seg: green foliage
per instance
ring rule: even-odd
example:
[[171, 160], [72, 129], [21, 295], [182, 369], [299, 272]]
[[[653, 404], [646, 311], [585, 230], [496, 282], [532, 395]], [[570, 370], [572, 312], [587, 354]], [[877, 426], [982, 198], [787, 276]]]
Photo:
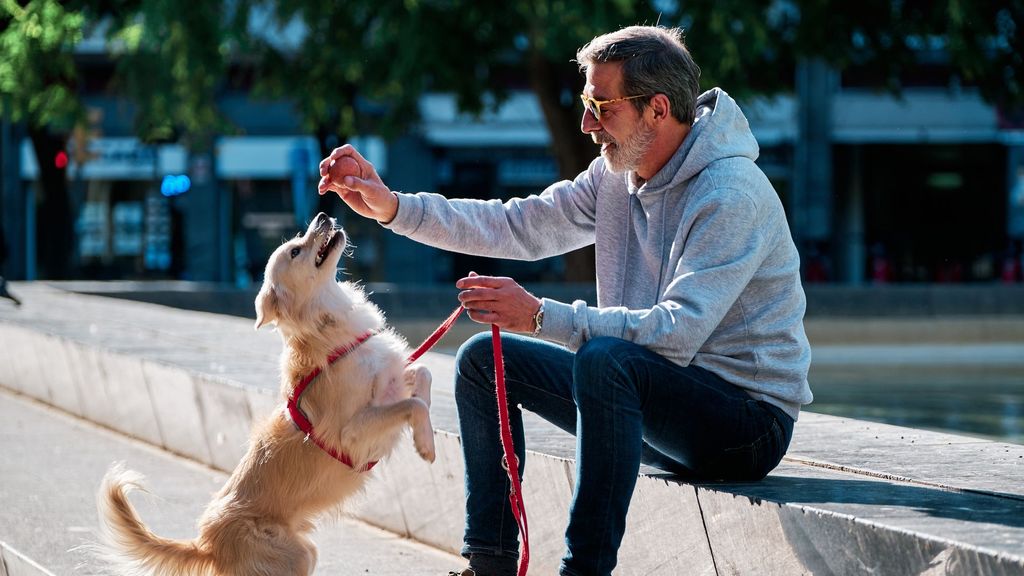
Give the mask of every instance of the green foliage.
[[510, 0], [503, 2], [473, 2], [465, 0], [349, 0], [342, 2], [263, 0], [208, 1], [183, 5], [179, 0], [29, 0], [0, 0], [0, 90], [12, 104], [11, 116], [38, 126], [69, 127], [80, 114], [73, 48], [89, 25], [105, 22], [111, 53], [118, 63], [115, 89], [137, 105], [137, 132], [145, 139], [165, 139], [181, 133], [201, 143], [214, 134], [232, 130], [217, 110], [216, 99], [229, 88], [229, 71], [244, 68], [259, 97], [291, 99], [307, 130], [343, 134], [375, 132], [393, 136], [417, 120], [419, 96], [430, 91], [454, 92], [461, 110], [478, 115], [501, 102], [507, 89], [531, 88], [570, 112], [580, 112], [573, 96], [583, 83], [572, 60], [577, 49], [596, 35], [635, 23], [681, 26], [702, 72], [702, 87], [721, 85], [737, 97], [791, 90], [796, 62], [801, 58], [822, 58], [841, 71], [856, 71], [877, 86], [898, 92], [925, 55], [937, 54], [949, 71], [948, 84], [977, 85], [987, 99], [1006, 107], [1024, 103], [1023, 69], [1024, 0], [864, 0], [855, 3], [830, 0], [589, 0]]
[[14, 121], [25, 121], [34, 126], [52, 126], [60, 130], [68, 130], [81, 113], [76, 93], [76, 76], [72, 49], [81, 40], [84, 21], [82, 13], [66, 10], [57, 0], [33, 0], [23, 5], [11, 0], [4, 0], [0, 5], [0, 95], [4, 96], [6, 104], [0, 114], [9, 114]]
[[795, 62], [793, 40], [794, 13], [786, 9], [787, 4], [762, 2], [749, 0], [725, 0], [718, 2], [704, 1], [680, 2], [677, 10], [664, 14], [660, 23], [682, 27], [688, 48], [701, 69], [701, 89], [722, 86], [734, 97], [741, 98], [756, 94], [770, 94], [791, 88]]
[[117, 61], [117, 88], [137, 104], [136, 131], [144, 141], [163, 141], [175, 139], [180, 132], [188, 137], [192, 148], [206, 147], [214, 135], [232, 130], [217, 109], [216, 99], [223, 85], [230, 59], [235, 57], [235, 47], [243, 35], [245, 14], [243, 10], [229, 10], [227, 2], [198, 2], [184, 9], [180, 2], [173, 0], [142, 0], [136, 3], [122, 2], [98, 2], [86, 7], [97, 18], [108, 18], [111, 24], [108, 35], [113, 54]]
[[841, 72], [855, 72], [870, 84], [898, 94], [904, 89], [908, 78], [920, 73], [924, 66], [945, 72], [944, 82], [951, 87], [975, 85], [988, 101], [1003, 106], [1012, 107], [1024, 105], [1024, 60], [1021, 55], [1024, 47], [1024, 1], [1016, 0], [865, 0], [855, 3], [824, 0], [795, 0], [791, 14], [772, 27], [771, 33], [780, 35], [780, 44], [789, 46], [795, 57], [823, 58]]
[[571, 69], [571, 60], [577, 48], [600, 32], [634, 22], [646, 3], [627, 0], [596, 1], [583, 8], [577, 2], [526, 0], [495, 3], [452, 0], [382, 0], [333, 3], [300, 0], [287, 2], [263, 2], [274, 9], [274, 27], [284, 29], [290, 22], [301, 21], [309, 31], [299, 47], [280, 47], [260, 41], [255, 60], [262, 63], [259, 74], [262, 96], [293, 97], [308, 129], [326, 126], [343, 135], [366, 130], [393, 135], [417, 119], [419, 96], [428, 91], [453, 92], [462, 111], [478, 114], [500, 102], [510, 84], [523, 86], [526, 76], [522, 69], [531, 50]]
[[[254, 7], [268, 13], [270, 17], [263, 28], [248, 38], [248, 53], [256, 73], [256, 95], [260, 97], [292, 99], [307, 130], [313, 132], [323, 127], [336, 132], [351, 134], [357, 130], [354, 108], [357, 94], [369, 88], [367, 54], [363, 39], [372, 33], [372, 4], [365, 2], [321, 2], [299, 0], [292, 2], [255, 2]], [[291, 37], [301, 33], [301, 41], [296, 45]]]
[[1008, 107], [1024, 107], [1024, 19], [1024, 3], [1020, 0], [977, 2], [966, 2], [962, 0], [948, 0], [949, 18], [944, 22], [951, 60], [955, 68], [960, 70], [966, 80], [978, 84], [983, 95], [989, 100]]

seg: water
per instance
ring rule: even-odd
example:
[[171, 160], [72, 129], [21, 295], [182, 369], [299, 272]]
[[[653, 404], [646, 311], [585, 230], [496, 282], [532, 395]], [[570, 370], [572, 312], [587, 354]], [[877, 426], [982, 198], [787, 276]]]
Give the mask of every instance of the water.
[[853, 368], [812, 368], [810, 379], [816, 400], [805, 409], [815, 412], [916, 428], [927, 429], [1020, 444], [1024, 444], [1024, 372], [1019, 368], [947, 367], [931, 369]]

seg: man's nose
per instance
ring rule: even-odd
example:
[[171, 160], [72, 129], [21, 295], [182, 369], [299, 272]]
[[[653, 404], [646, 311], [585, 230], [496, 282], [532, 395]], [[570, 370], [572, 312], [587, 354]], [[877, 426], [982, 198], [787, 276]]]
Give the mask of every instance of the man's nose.
[[581, 131], [587, 134], [601, 130], [601, 123], [590, 111], [585, 108], [583, 114], [581, 122]]

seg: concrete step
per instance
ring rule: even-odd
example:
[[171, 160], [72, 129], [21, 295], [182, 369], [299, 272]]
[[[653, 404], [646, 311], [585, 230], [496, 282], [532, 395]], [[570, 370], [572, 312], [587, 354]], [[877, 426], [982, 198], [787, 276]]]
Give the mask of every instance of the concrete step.
[[[137, 493], [132, 498], [146, 524], [158, 535], [176, 538], [194, 538], [196, 521], [214, 492], [225, 482], [226, 474], [98, 426], [11, 392], [0, 391], [0, 471], [0, 538], [4, 568], [0, 573], [7, 576], [84, 575], [109, 574], [91, 556], [75, 548], [97, 540], [96, 490], [106, 469], [116, 460], [145, 475], [148, 494]], [[363, 574], [405, 576], [412, 574], [445, 574], [464, 565], [463, 559], [350, 518], [328, 522], [314, 534], [320, 553], [317, 575]]]
[[[765, 480], [757, 483], [685, 484], [646, 468], [638, 481], [616, 575], [665, 574], [1024, 574], [1024, 446], [803, 413], [788, 458]], [[38, 284], [18, 285], [26, 304], [21, 309], [0, 308], [0, 384], [222, 470], [230, 470], [241, 456], [252, 420], [268, 413], [276, 403], [276, 365], [281, 341], [270, 331], [253, 332], [250, 320], [68, 293]], [[462, 464], [451, 389], [453, 366], [451, 355], [429, 354], [423, 359], [435, 375], [433, 419], [437, 432], [438, 461], [429, 466], [418, 459], [406, 442], [393, 458], [374, 471], [375, 479], [352, 511], [360, 519], [453, 553], [460, 547], [463, 515]], [[573, 438], [534, 418], [527, 419], [528, 472], [524, 484], [532, 538], [532, 574], [554, 574], [562, 551], [562, 538], [574, 480]]]

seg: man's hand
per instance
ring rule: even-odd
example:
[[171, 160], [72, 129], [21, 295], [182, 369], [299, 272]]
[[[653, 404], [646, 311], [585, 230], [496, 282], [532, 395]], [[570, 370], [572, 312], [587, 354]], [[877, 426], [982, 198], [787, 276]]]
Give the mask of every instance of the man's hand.
[[471, 272], [468, 277], [457, 280], [456, 285], [461, 291], [458, 298], [472, 320], [486, 324], [495, 324], [504, 329], [527, 334], [534, 332], [534, 316], [540, 307], [542, 302], [509, 277], [499, 277], [479, 276]]
[[[360, 155], [352, 145], [346, 144], [333, 150], [329, 156], [321, 161], [319, 165], [320, 180], [318, 184], [318, 192], [321, 196], [329, 191], [335, 191], [351, 209], [362, 216], [374, 219], [383, 223], [387, 223], [394, 219], [398, 208], [398, 198], [381, 180], [373, 165]], [[344, 157], [349, 157], [359, 165], [361, 176], [347, 175], [340, 182], [332, 181], [330, 173], [331, 165], [337, 160]]]

